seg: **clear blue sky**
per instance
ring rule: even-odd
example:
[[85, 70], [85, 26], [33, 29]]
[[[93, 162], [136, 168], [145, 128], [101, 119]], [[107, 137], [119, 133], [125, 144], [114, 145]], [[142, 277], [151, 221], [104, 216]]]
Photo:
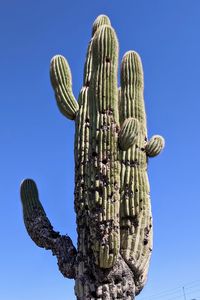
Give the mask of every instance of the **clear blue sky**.
[[[2, 0], [0, 12], [0, 80], [1, 84], [0, 95], [1, 106], [0, 111], [0, 143], [1, 147], [0, 166], [0, 191], [1, 209], [0, 226], [1, 230], [0, 265], [0, 298], [4, 300], [74, 300], [73, 291], [73, 281], [64, 279], [57, 269], [56, 260], [50, 253], [35, 246], [28, 236], [23, 223], [21, 205], [19, 197], [19, 186], [22, 179], [29, 176], [37, 182], [42, 202], [54, 227], [62, 233], [68, 233], [76, 244], [75, 215], [73, 209], [74, 168], [73, 161], [73, 147], [74, 123], [66, 119], [60, 114], [56, 106], [49, 78], [49, 62], [52, 56], [59, 53], [67, 56], [73, 75], [73, 87], [76, 97], [81, 89], [83, 68], [87, 45], [91, 34], [91, 26], [95, 18], [102, 13], [109, 16], [118, 36], [120, 45], [120, 60], [126, 51], [132, 49], [139, 52], [143, 60], [145, 79], [145, 96], [149, 136], [153, 134], [162, 134], [166, 140], [166, 150], [157, 158], [150, 160], [149, 171], [154, 222], [154, 248], [147, 286], [138, 298], [152, 300], [151, 295], [196, 281], [196, 289], [186, 289], [187, 300], [200, 296], [200, 160], [199, 156], [200, 142], [200, 0], [133, 0], [113, 1], [75, 0], [71, 1], [57, 0], [42, 1], [36, 0]], [[183, 299], [181, 291], [176, 296], [172, 293], [168, 298], [160, 296], [158, 300]]]

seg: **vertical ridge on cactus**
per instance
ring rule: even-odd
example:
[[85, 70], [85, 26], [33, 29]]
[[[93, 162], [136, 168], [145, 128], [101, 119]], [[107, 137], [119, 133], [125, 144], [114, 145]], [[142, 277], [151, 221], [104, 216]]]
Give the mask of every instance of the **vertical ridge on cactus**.
[[30, 236], [37, 245], [51, 251], [57, 256], [59, 269], [66, 278], [75, 278], [75, 292], [78, 300], [100, 299], [122, 299], [131, 300], [141, 291], [146, 281], [152, 249], [152, 218], [149, 192], [150, 192], [147, 170], [148, 157], [152, 157], [158, 155], [164, 147], [164, 139], [156, 134], [148, 142], [147, 135], [146, 118], [143, 94], [144, 85], [142, 64], [139, 55], [134, 51], [128, 51], [123, 57], [121, 67], [121, 88], [117, 83], [118, 61], [119, 48], [117, 36], [108, 17], [104, 15], [100, 15], [93, 24], [92, 37], [89, 43], [84, 69], [83, 84], [77, 102], [72, 91], [71, 71], [66, 59], [61, 55], [54, 56], [50, 65], [50, 77], [59, 109], [64, 116], [75, 121], [75, 142], [74, 147], [75, 169], [75, 206], [78, 238], [76, 250], [69, 236], [54, 231], [52, 226], [39, 199], [37, 187], [33, 180], [27, 179], [21, 184], [21, 195], [25, 225]]

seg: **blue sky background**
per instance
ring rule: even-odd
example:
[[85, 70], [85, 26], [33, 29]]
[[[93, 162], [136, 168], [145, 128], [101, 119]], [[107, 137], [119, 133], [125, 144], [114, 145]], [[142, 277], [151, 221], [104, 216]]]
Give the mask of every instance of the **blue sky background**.
[[[49, 78], [49, 63], [52, 56], [59, 53], [67, 57], [72, 70], [74, 93], [77, 97], [81, 87], [84, 61], [93, 21], [100, 14], [108, 14], [119, 38], [120, 48], [120, 60], [127, 50], [133, 49], [139, 52], [143, 62], [145, 78], [145, 96], [149, 136], [153, 134], [162, 134], [166, 140], [166, 147], [162, 155], [149, 161], [149, 172], [154, 223], [154, 248], [148, 282], [144, 290], [137, 299], [153, 299], [178, 300], [183, 298], [182, 286], [185, 285], [186, 299], [200, 298], [200, 161], [199, 157], [200, 141], [200, 0], [165, 0], [77, 1], [1, 0], [0, 19], [0, 102], [0, 143], [1, 147], [0, 166], [0, 188], [1, 210], [0, 222], [1, 234], [0, 261], [0, 299], [7, 300], [67, 300], [74, 300], [72, 280], [64, 279], [57, 269], [56, 260], [49, 252], [37, 247], [27, 235], [23, 222], [19, 191], [20, 181], [26, 177], [33, 178], [37, 182], [42, 202], [55, 229], [63, 233], [68, 233], [76, 244], [75, 215], [73, 209], [74, 170], [73, 149], [74, 123], [63, 117], [57, 109]], [[157, 295], [163, 289], [163, 294]]]

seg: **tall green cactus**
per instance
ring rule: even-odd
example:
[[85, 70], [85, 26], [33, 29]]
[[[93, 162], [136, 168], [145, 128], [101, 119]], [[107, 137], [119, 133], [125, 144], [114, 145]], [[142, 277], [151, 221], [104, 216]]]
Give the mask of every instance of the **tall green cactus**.
[[54, 231], [39, 200], [36, 185], [31, 179], [24, 180], [21, 186], [21, 194], [25, 224], [29, 234], [37, 245], [51, 250], [58, 259], [58, 265], [62, 274], [66, 277], [75, 279], [75, 290], [77, 299], [133, 299], [142, 289], [145, 283], [152, 249], [152, 221], [147, 172], [147, 158], [158, 155], [164, 146], [164, 140], [161, 136], [155, 135], [148, 141], [147, 136], [146, 119], [143, 95], [143, 72], [140, 57], [135, 51], [129, 51], [124, 55], [121, 66], [121, 88], [117, 88], [118, 48], [118, 41], [114, 30], [107, 16], [101, 15], [93, 23], [92, 36], [88, 49], [84, 72], [83, 86], [77, 103], [72, 91], [72, 82], [70, 68], [65, 58], [59, 54], [52, 58], [50, 69], [50, 77], [59, 109], [68, 118], [75, 121], [76, 130], [75, 139], [75, 207], [77, 218], [78, 246], [76, 251], [70, 238]]

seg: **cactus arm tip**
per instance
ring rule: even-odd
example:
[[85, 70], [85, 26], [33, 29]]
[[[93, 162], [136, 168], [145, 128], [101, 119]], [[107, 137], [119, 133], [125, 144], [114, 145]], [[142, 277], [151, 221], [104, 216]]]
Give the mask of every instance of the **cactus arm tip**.
[[154, 135], [148, 142], [145, 148], [146, 153], [148, 157], [154, 157], [160, 154], [163, 149], [164, 149], [165, 145], [165, 141], [163, 137], [159, 135]]
[[79, 106], [73, 94], [72, 89], [72, 78], [70, 68], [67, 61], [64, 56], [60, 55], [56, 55], [51, 59], [50, 66], [50, 77], [51, 83], [55, 93], [56, 101], [57, 99], [57, 104], [62, 114], [73, 121], [76, 117], [76, 114], [79, 109]]
[[54, 231], [49, 219], [48, 219], [40, 201], [36, 184], [32, 179], [26, 179], [22, 181], [20, 190], [21, 198], [23, 209], [24, 222], [28, 233], [31, 238], [36, 244], [38, 246], [52, 251], [53, 255], [56, 255], [58, 260], [58, 265], [61, 272], [65, 277], [71, 278], [75, 278], [75, 270], [74, 266], [76, 254], [76, 250], [70, 238], [66, 235], [60, 235], [60, 233]]

